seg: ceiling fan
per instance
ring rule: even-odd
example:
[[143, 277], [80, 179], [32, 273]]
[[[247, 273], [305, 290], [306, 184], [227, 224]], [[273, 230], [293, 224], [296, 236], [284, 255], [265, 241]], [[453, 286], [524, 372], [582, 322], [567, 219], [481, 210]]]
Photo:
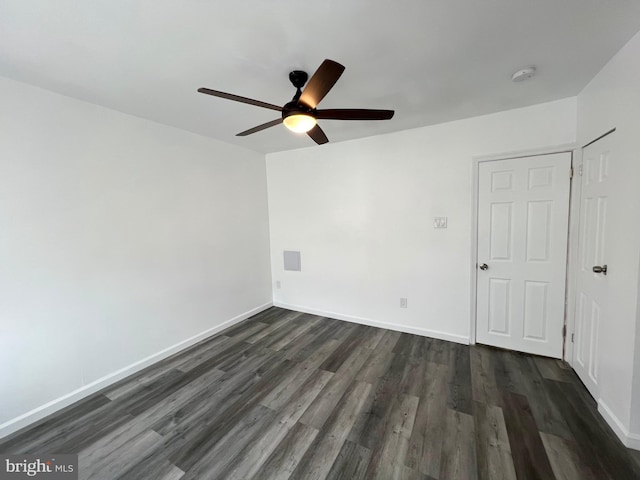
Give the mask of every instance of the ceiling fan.
[[[317, 106], [335, 84], [345, 69], [343, 65], [326, 58], [307, 83], [308, 76], [306, 72], [297, 70], [290, 72], [289, 77], [290, 81], [297, 90], [292, 100], [282, 107], [272, 104], [232, 94], [205, 88], [199, 88], [198, 92], [226, 99], [274, 110], [281, 112], [281, 118], [262, 124], [237, 134], [236, 136], [246, 136], [282, 123], [290, 130], [297, 133], [306, 133], [318, 144], [323, 144], [329, 141], [326, 135], [317, 123], [317, 120], [387, 120], [393, 118], [394, 110], [354, 109], [330, 109], [318, 110]], [[306, 82], [306, 87], [302, 90]]]

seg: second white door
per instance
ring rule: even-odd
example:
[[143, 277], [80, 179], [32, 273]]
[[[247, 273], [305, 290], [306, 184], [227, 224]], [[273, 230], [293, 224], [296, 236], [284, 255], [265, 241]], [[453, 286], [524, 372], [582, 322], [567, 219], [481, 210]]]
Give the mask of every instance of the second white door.
[[606, 318], [607, 314], [607, 215], [608, 198], [610, 193], [609, 172], [612, 157], [611, 153], [614, 145], [614, 134], [612, 133], [583, 149], [582, 189], [581, 190], [579, 250], [579, 266], [577, 274], [577, 300], [575, 320], [574, 369], [595, 399], [599, 397], [599, 376], [598, 367], [600, 355], [608, 352], [600, 352], [599, 345], [602, 318]]
[[478, 207], [476, 342], [489, 345], [562, 359], [565, 293], [571, 153], [561, 153], [486, 162], [479, 164]]

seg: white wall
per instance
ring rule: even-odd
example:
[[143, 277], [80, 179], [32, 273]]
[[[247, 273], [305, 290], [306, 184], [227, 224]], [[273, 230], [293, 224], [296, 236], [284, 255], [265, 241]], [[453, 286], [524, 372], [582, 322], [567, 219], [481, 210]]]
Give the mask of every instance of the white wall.
[[615, 151], [613, 155], [615, 162], [611, 167], [610, 180], [615, 186], [609, 199], [607, 225], [612, 243], [608, 246], [610, 272], [608, 276], [608, 315], [600, 334], [600, 368], [601, 396], [600, 403], [628, 433], [637, 435], [636, 448], [640, 448], [640, 352], [640, 342], [636, 334], [638, 319], [638, 272], [640, 260], [640, 190], [638, 183], [640, 176], [640, 61], [640, 34], [637, 34], [598, 74], [578, 96], [578, 137], [580, 144], [585, 144], [615, 127]]
[[[274, 289], [274, 302], [280, 305], [467, 343], [470, 330], [472, 167], [473, 156], [541, 148], [575, 142], [575, 97], [563, 100], [475, 118], [358, 140], [267, 155], [273, 282], [281, 281], [281, 289]], [[302, 272], [284, 272], [282, 264], [282, 250], [301, 250]], [[448, 216], [448, 229], [435, 230], [432, 225], [434, 216]], [[399, 309], [399, 297], [408, 297], [408, 309]]]
[[[266, 181], [264, 155], [0, 78], [0, 436], [128, 372], [128, 367], [170, 347], [243, 317], [270, 304], [271, 294]], [[37, 408], [80, 389], [68, 398], [34, 413]], [[26, 418], [11, 422], [25, 413]]]

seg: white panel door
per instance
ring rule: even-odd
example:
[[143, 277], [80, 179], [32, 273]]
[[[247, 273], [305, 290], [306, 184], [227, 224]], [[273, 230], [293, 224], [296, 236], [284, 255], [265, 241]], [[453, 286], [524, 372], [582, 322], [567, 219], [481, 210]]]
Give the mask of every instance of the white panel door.
[[478, 206], [478, 249], [476, 335], [476, 342], [504, 348], [562, 359], [564, 315], [571, 153], [561, 153], [479, 163]]
[[573, 367], [592, 395], [597, 399], [599, 394], [598, 377], [599, 336], [602, 320], [606, 315], [607, 308], [606, 243], [607, 208], [609, 192], [609, 183], [610, 153], [614, 134], [612, 133], [583, 149], [582, 182], [580, 212], [579, 263], [577, 278], [577, 293], [575, 315], [574, 358]]

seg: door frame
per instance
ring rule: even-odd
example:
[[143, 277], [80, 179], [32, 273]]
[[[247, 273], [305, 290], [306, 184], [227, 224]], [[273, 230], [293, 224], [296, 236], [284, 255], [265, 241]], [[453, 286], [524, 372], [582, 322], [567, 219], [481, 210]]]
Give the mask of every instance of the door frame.
[[579, 250], [581, 195], [582, 184], [580, 171], [582, 167], [582, 147], [573, 149], [572, 161], [573, 175], [571, 183], [569, 212], [568, 253], [567, 257], [565, 311], [565, 319], [566, 333], [563, 359], [573, 367], [574, 344], [573, 340], [573, 336], [575, 332], [575, 314], [577, 291], [577, 273], [579, 266]]
[[[572, 169], [576, 170], [576, 151], [579, 151], [574, 143], [542, 148], [516, 151], [498, 154], [481, 155], [473, 156], [471, 161], [472, 173], [472, 179], [471, 200], [472, 204], [471, 227], [471, 251], [470, 272], [471, 286], [470, 317], [470, 328], [469, 343], [472, 345], [476, 344], [477, 284], [477, 256], [478, 226], [477, 222], [478, 212], [478, 191], [479, 167], [481, 163], [502, 160], [513, 159], [567, 152], [572, 153]], [[569, 223], [567, 279], [572, 277], [570, 268], [573, 268], [574, 262], [577, 258], [577, 252], [571, 253], [575, 250], [573, 242], [577, 248], [577, 233], [572, 235], [573, 220], [577, 217], [573, 207], [580, 204], [574, 201], [574, 183], [571, 178], [570, 187]], [[574, 291], [575, 285], [567, 280], [565, 290], [565, 324], [569, 333], [568, 321], [571, 317], [571, 327], [573, 327], [572, 317], [568, 315], [569, 282]], [[567, 344], [571, 342], [565, 342], [563, 358], [567, 358]], [[571, 348], [571, 359], [574, 351]], [[571, 338], [568, 332], [566, 338]]]

